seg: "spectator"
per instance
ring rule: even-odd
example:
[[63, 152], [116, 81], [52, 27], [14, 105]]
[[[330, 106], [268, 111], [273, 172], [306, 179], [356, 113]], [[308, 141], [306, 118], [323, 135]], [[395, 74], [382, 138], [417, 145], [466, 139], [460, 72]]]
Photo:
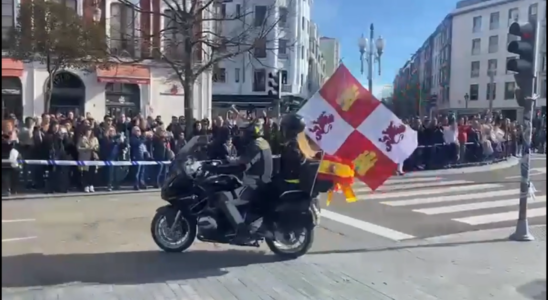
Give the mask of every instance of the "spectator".
[[[147, 149], [145, 142], [145, 137], [141, 130], [138, 126], [133, 126], [132, 133], [130, 139], [131, 160], [136, 161], [144, 161], [149, 159], [150, 155]], [[147, 189], [146, 180], [146, 166], [141, 165], [137, 165], [134, 169], [135, 179], [133, 185], [135, 190], [143, 189]]]
[[[91, 127], [87, 127], [83, 129], [83, 135], [81, 136], [77, 146], [78, 152], [79, 160], [90, 161], [95, 161], [99, 159], [98, 153], [99, 151], [99, 143], [98, 139], [94, 136], [93, 131]], [[96, 170], [97, 168], [94, 166], [87, 166], [83, 168], [83, 183], [85, 192], [94, 192], [94, 186]]]

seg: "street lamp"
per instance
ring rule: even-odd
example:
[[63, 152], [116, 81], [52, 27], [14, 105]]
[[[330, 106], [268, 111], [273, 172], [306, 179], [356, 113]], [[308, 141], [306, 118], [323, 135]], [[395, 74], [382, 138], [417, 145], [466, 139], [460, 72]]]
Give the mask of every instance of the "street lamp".
[[465, 102], [465, 107], [467, 110], [469, 101], [470, 98], [468, 93], [467, 92], [464, 96]]
[[367, 62], [368, 66], [368, 84], [369, 92], [373, 94], [373, 65], [376, 61], [378, 64], [378, 75], [381, 76], [381, 58], [385, 45], [384, 39], [380, 36], [374, 41], [374, 24], [370, 24], [370, 39], [365, 38], [363, 34], [358, 41], [358, 45], [360, 54], [361, 68], [361, 74], [364, 75], [364, 63]]

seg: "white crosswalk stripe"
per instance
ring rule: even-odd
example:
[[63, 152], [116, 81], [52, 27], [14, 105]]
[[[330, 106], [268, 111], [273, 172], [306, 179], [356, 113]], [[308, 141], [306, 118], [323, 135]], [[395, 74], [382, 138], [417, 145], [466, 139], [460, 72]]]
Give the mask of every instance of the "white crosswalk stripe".
[[[354, 185], [354, 190], [359, 201], [374, 201], [387, 206], [402, 209], [408, 209], [419, 216], [443, 217], [452, 222], [458, 222], [474, 226], [517, 220], [520, 191], [516, 186], [510, 187], [502, 183], [480, 183], [464, 180], [446, 180], [435, 177], [413, 178], [399, 177], [388, 181], [374, 193], [362, 183]], [[529, 204], [536, 204], [528, 209], [528, 218], [546, 217], [546, 195], [537, 194], [534, 201], [529, 197]]]

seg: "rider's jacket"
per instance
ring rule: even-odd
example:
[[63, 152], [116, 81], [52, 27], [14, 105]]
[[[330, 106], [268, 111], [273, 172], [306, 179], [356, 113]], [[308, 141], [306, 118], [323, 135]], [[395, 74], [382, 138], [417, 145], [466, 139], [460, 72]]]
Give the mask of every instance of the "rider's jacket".
[[290, 183], [298, 184], [299, 182], [301, 166], [306, 163], [306, 159], [304, 155], [300, 149], [296, 138], [288, 140], [282, 149], [280, 161], [280, 176], [285, 182]]
[[251, 142], [245, 147], [243, 152], [236, 162], [237, 163], [245, 166], [245, 170], [243, 178], [243, 183], [251, 187], [256, 187], [263, 184], [269, 183], [271, 180], [273, 169], [273, 161], [272, 152], [269, 144], [264, 138], [257, 138]]

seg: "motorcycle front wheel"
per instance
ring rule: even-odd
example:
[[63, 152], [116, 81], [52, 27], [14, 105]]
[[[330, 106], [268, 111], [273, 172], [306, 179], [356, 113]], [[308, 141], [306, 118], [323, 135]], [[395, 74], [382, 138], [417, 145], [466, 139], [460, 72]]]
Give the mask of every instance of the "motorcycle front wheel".
[[285, 259], [295, 259], [306, 254], [313, 245], [315, 234], [313, 226], [309, 226], [294, 230], [290, 232], [286, 232], [274, 231], [274, 238], [265, 238], [265, 241], [270, 250], [277, 255]]
[[[151, 234], [156, 245], [166, 252], [182, 252], [188, 249], [195, 241], [197, 234], [197, 221], [193, 216], [189, 215], [182, 211], [179, 215], [179, 219], [175, 220], [177, 212], [175, 209], [165, 209], [157, 212], [154, 217], [151, 223]], [[173, 222], [177, 222], [174, 228], [168, 220], [174, 220]]]

